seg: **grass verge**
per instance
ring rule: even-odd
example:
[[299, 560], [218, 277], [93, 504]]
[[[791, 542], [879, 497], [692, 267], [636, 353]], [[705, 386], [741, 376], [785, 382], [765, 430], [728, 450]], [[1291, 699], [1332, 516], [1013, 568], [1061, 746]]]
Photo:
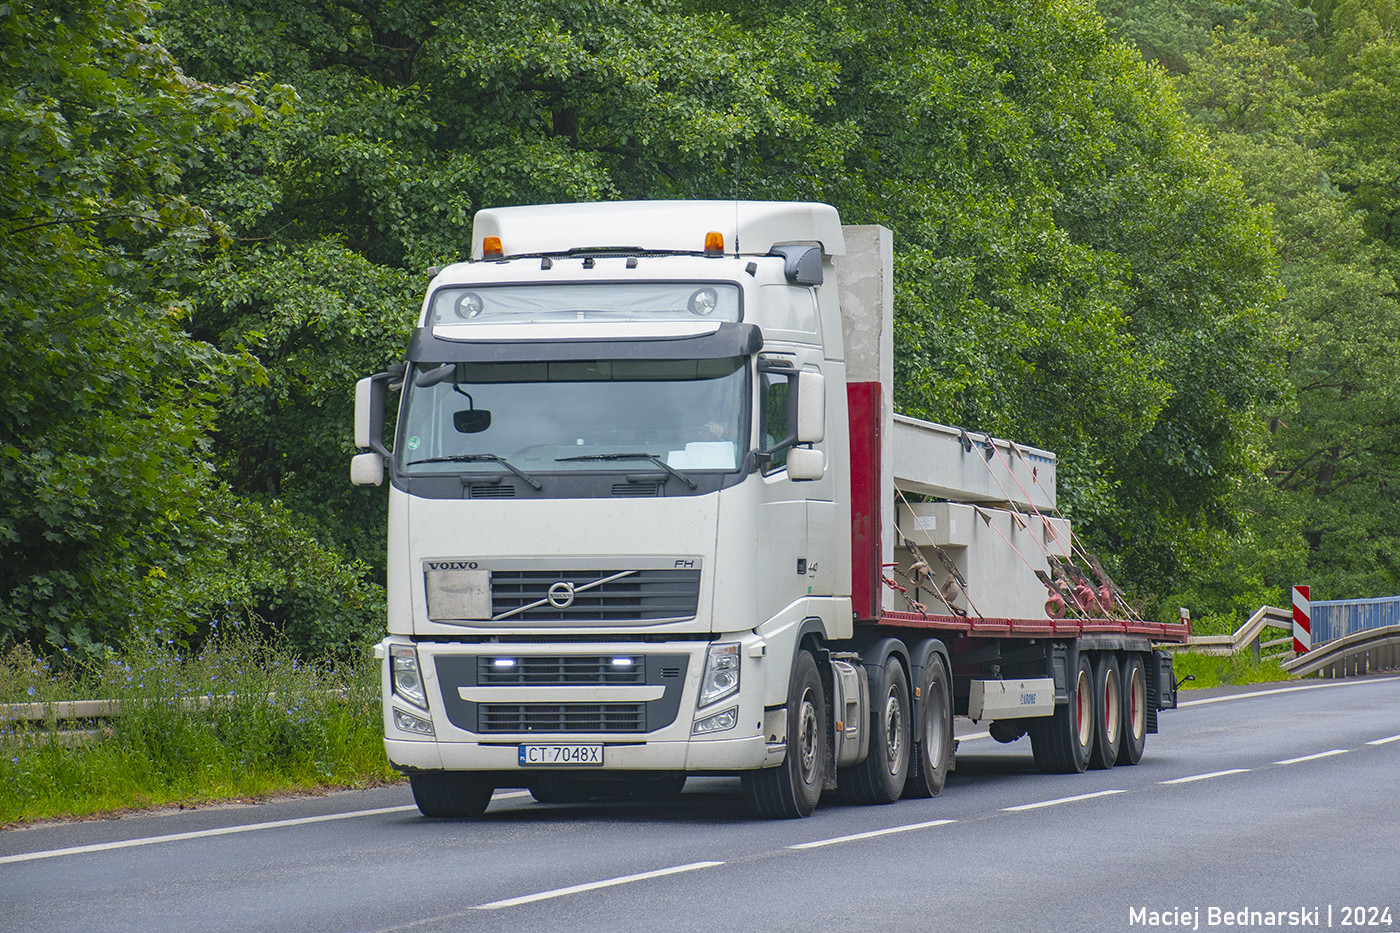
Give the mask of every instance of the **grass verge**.
[[1249, 652], [1241, 652], [1232, 656], [1214, 656], [1188, 651], [1177, 651], [1173, 658], [1174, 673], [1178, 681], [1191, 674], [1195, 680], [1182, 685], [1182, 689], [1201, 689], [1213, 687], [1294, 680], [1294, 676], [1283, 670], [1276, 661], [1255, 662]]
[[[323, 786], [371, 786], [398, 778], [384, 757], [377, 664], [369, 657], [353, 662], [307, 662], [265, 645], [234, 638], [210, 645], [194, 657], [183, 656], [174, 645], [150, 641], [137, 644], [104, 664], [56, 672], [21, 646], [0, 659], [0, 824], [92, 815], [112, 811], [302, 791]], [[52, 704], [86, 698], [119, 700], [122, 714], [108, 718], [58, 722]], [[15, 716], [14, 704], [48, 703], [47, 720], [31, 723]]]

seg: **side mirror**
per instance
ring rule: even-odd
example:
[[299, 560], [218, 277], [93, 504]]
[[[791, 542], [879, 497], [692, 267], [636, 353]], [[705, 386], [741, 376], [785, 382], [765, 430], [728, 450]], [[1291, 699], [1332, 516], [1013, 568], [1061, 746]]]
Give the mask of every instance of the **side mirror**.
[[803, 370], [797, 374], [797, 409], [796, 442], [800, 444], [819, 443], [824, 439], [825, 407], [825, 377], [819, 372]]
[[[359, 380], [356, 385], [354, 416], [354, 443], [357, 448], [367, 449], [372, 446], [371, 439], [374, 435], [372, 420], [376, 410], [382, 412], [383, 396], [382, 383], [377, 383], [373, 377], [367, 377]], [[380, 420], [380, 432], [382, 435], [382, 414]]]
[[788, 478], [794, 481], [814, 481], [822, 478], [824, 474], [824, 456], [820, 450], [808, 447], [794, 447], [787, 450], [786, 463]]
[[351, 461], [350, 475], [352, 484], [358, 486], [378, 486], [382, 484], [385, 470], [385, 458], [377, 452], [368, 452], [355, 455]]

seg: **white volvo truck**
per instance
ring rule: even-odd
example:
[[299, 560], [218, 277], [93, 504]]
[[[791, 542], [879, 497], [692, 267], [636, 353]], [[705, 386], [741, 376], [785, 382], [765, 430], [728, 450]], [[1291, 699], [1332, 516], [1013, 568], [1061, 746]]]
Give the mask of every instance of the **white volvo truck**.
[[[689, 775], [739, 775], [749, 806], [762, 817], [805, 817], [825, 792], [866, 804], [940, 793], [953, 760], [955, 713], [983, 722], [1007, 743], [1028, 734], [1037, 765], [1059, 773], [1137, 763], [1160, 710], [1176, 704], [1169, 656], [1154, 645], [1186, 640], [1186, 625], [1140, 620], [1056, 511], [1054, 454], [892, 413], [892, 235], [882, 227], [842, 227], [836, 209], [816, 203], [651, 201], [484, 209], [475, 216], [472, 259], [435, 272], [403, 364], [358, 383], [353, 483], [389, 483], [387, 638], [382, 643], [385, 746], [426, 816], [478, 816], [497, 787], [524, 787], [543, 802], [613, 793], [673, 795]], [[384, 435], [389, 405], [398, 407], [391, 438]]]

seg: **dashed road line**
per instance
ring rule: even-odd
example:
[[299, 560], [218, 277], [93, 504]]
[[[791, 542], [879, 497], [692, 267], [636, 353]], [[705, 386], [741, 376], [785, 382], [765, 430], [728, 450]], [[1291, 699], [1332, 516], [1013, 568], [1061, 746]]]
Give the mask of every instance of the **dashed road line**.
[[908, 824], [876, 830], [791, 845], [786, 847], [795, 850], [804, 850], [842, 843], [872, 838], [915, 830], [952, 824], [957, 821], [950, 819], [941, 819], [912, 824]]
[[646, 880], [713, 867], [725, 864], [721, 861], [703, 861], [582, 884], [477, 905], [475, 909], [482, 910], [492, 910], [514, 906]]
[[1400, 734], [1367, 742], [1366, 744], [1372, 746], [1378, 746], [1398, 741], [1400, 741]]
[[1349, 753], [1350, 749], [1335, 749], [1328, 751], [1275, 762], [1278, 765], [1287, 765], [1315, 760]]
[[1251, 769], [1243, 768], [1238, 768], [1194, 775], [1168, 780], [1157, 782], [1162, 785], [1172, 785], [1189, 783], [1204, 780], [1236, 774], [1247, 773]]
[[1037, 802], [1002, 808], [1003, 812], [1019, 812], [1054, 806], [1062, 804], [1126, 793], [1123, 789], [1115, 789]]

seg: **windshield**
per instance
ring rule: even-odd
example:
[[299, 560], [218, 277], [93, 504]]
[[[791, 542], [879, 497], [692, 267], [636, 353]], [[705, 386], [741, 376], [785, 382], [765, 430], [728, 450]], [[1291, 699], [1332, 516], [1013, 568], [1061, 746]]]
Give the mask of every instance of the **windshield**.
[[644, 322], [663, 320], [737, 322], [741, 319], [739, 287], [731, 283], [671, 283], [528, 284], [438, 288], [431, 299], [429, 325], [487, 323]]
[[416, 364], [405, 384], [406, 399], [396, 447], [399, 468], [413, 476], [449, 472], [508, 472], [534, 474], [564, 471], [736, 470], [748, 436], [748, 376], [744, 357], [707, 360], [522, 362], [500, 363]]

